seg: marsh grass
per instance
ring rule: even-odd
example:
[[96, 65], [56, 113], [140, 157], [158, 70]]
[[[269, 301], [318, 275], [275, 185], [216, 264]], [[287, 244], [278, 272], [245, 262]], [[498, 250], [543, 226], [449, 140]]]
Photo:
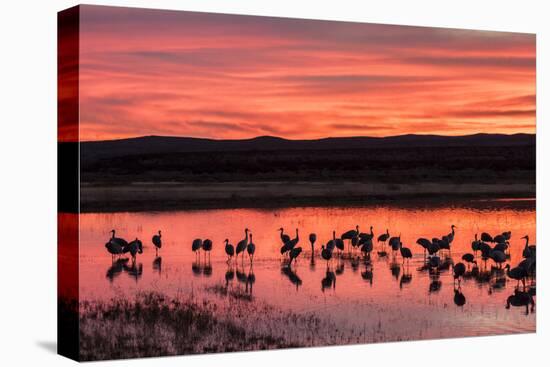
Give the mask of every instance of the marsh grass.
[[83, 302], [80, 309], [80, 360], [95, 360], [159, 356], [170, 355], [282, 348], [296, 346], [287, 342], [283, 339], [251, 332], [233, 321], [224, 320], [218, 317], [218, 306], [211, 302], [188, 299], [170, 299], [158, 293], [145, 293], [137, 295], [133, 301], [120, 298], [116, 298], [109, 301]]
[[85, 301], [80, 303], [80, 361], [131, 358], [238, 351], [244, 351], [356, 343], [365, 342], [365, 334], [337, 328], [331, 321], [323, 320], [311, 313], [298, 313], [277, 308], [257, 301], [251, 302], [245, 295], [239, 296], [239, 292], [231, 290], [221, 291], [224, 286], [209, 289], [220, 301], [194, 299], [193, 296], [170, 298], [158, 293], [151, 292], [138, 294], [133, 300], [114, 298], [108, 301]]

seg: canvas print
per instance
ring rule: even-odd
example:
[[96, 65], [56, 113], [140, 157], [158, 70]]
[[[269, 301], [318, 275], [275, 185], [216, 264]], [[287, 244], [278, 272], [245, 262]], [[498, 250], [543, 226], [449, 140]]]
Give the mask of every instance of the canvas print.
[[536, 332], [536, 203], [535, 199], [536, 83], [536, 37], [532, 34], [112, 7], [84, 5], [60, 12], [58, 37], [59, 177], [58, 325], [60, 354], [81, 361], [465, 337]]

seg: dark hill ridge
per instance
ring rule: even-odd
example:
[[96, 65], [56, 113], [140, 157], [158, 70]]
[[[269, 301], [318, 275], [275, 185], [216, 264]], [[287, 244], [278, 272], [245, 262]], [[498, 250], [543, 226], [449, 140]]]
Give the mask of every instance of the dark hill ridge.
[[199, 138], [179, 137], [151, 136], [117, 140], [86, 142], [81, 142], [81, 157], [84, 161], [135, 155], [204, 152], [272, 151], [327, 150], [351, 150], [375, 148], [379, 149], [390, 148], [407, 148], [467, 146], [483, 147], [536, 145], [536, 134], [516, 134], [512, 135], [498, 134], [478, 134], [461, 136], [418, 135], [410, 134], [405, 135], [386, 137], [356, 137], [326, 138], [314, 140], [289, 140], [277, 137], [265, 136], [239, 140], [219, 140]]

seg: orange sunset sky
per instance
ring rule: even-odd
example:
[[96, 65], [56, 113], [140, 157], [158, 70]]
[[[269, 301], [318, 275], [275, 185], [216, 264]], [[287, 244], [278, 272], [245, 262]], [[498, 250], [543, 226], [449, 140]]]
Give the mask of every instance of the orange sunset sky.
[[81, 6], [80, 18], [80, 140], [114, 139], [148, 135], [163, 135], [229, 139], [271, 135], [294, 139], [306, 139], [342, 136], [387, 136], [413, 133], [426, 134], [462, 135], [482, 132], [499, 133], [535, 133], [535, 68], [536, 64], [535, 35], [526, 34], [338, 22], [89, 6]]

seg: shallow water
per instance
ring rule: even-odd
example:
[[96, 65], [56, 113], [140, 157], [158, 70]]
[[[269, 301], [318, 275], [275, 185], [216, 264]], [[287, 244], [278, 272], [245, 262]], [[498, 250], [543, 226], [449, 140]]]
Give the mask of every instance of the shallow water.
[[[470, 247], [475, 233], [487, 232], [494, 235], [508, 230], [512, 231], [509, 263], [513, 266], [520, 261], [524, 243], [520, 238], [529, 234], [530, 242], [536, 243], [535, 218], [535, 200], [497, 200], [426, 204], [356, 207], [317, 207], [270, 209], [236, 209], [135, 213], [93, 213], [80, 215], [80, 301], [106, 300], [116, 296], [130, 297], [140, 291], [156, 291], [170, 295], [191, 294], [220, 303], [228, 302], [231, 295], [245, 295], [242, 302], [267, 304], [285, 312], [316, 316], [333, 326], [325, 331], [330, 336], [351, 334], [360, 336], [353, 340], [369, 342], [499, 334], [535, 331], [535, 309], [530, 307], [505, 307], [507, 298], [514, 293], [516, 281], [506, 280], [505, 274], [491, 269], [492, 261], [488, 260], [486, 269], [479, 258], [480, 268], [485, 276], [464, 278], [459, 289], [467, 301], [463, 306], [456, 306], [454, 281], [451, 270], [443, 270], [436, 276], [421, 268], [424, 262], [423, 249], [414, 243], [418, 237], [440, 237], [450, 232], [451, 223], [457, 227], [450, 257], [456, 263], [465, 252], [472, 252]], [[349, 258], [332, 260], [328, 274], [326, 262], [320, 258], [320, 247], [332, 238], [333, 228], [338, 235], [356, 226], [364, 233], [374, 226], [375, 238], [388, 228], [392, 236], [400, 234], [404, 246], [411, 248], [414, 256], [409, 265], [402, 265], [401, 255], [380, 257], [373, 251], [371, 266], [362, 261], [355, 268]], [[138, 256], [135, 266], [130, 262], [113, 262], [104, 245], [114, 227], [117, 236], [130, 240], [138, 237], [144, 242], [144, 253]], [[223, 239], [228, 238], [233, 245], [244, 238], [244, 227], [252, 230], [256, 253], [252, 268], [247, 256], [227, 265]], [[291, 271], [281, 266], [279, 231], [280, 226], [293, 238], [295, 228], [299, 228], [300, 243], [303, 251]], [[193, 238], [209, 238], [215, 243], [209, 259], [201, 253], [200, 261], [190, 248]], [[157, 258], [150, 238], [161, 228], [163, 245]], [[308, 237], [311, 232], [318, 234], [313, 261]], [[238, 307], [230, 312], [240, 312]]]

